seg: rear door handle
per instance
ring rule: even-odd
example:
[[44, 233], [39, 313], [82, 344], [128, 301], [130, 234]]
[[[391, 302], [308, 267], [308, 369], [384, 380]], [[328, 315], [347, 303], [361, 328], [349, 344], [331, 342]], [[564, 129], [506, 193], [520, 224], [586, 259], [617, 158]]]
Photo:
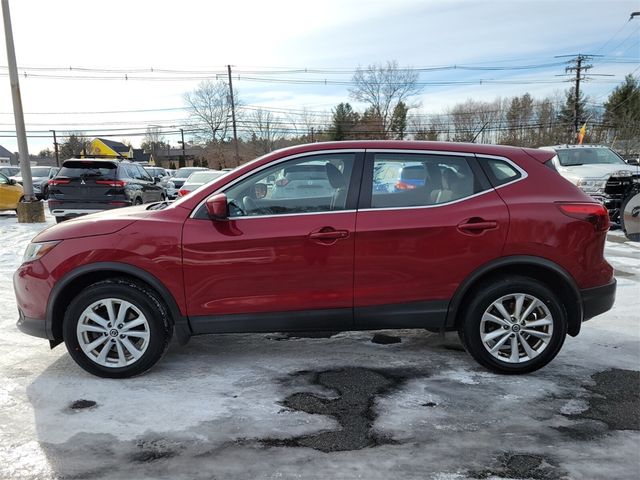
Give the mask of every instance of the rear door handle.
[[483, 219], [471, 219], [458, 224], [457, 229], [465, 233], [479, 234], [487, 230], [492, 230], [498, 228], [498, 222], [494, 221], [486, 221]]

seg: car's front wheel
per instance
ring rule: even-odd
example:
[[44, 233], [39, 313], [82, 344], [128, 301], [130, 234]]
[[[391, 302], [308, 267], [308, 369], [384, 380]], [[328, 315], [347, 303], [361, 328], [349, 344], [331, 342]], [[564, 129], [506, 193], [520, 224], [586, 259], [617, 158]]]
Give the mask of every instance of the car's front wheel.
[[84, 289], [69, 305], [65, 314], [63, 329], [64, 341], [71, 356], [85, 371], [101, 377], [124, 378], [141, 374], [151, 368], [162, 356], [166, 350], [172, 335], [172, 327], [166, 307], [157, 294], [144, 284], [125, 278], [117, 278], [98, 282]]
[[482, 365], [498, 373], [518, 374], [532, 372], [546, 365], [556, 356], [563, 344], [567, 331], [567, 321], [564, 307], [556, 295], [546, 286], [531, 278], [515, 276], [507, 276], [484, 284], [474, 291], [459, 328], [459, 336], [467, 351]]

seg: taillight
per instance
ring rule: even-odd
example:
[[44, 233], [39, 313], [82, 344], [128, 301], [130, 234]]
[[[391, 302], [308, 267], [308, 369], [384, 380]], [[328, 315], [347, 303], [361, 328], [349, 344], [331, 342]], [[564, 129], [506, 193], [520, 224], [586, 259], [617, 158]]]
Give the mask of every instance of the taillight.
[[63, 185], [68, 184], [70, 183], [70, 179], [50, 179], [49, 181], [48, 179], [48, 184], [52, 186]]
[[608, 231], [610, 224], [608, 211], [602, 204], [592, 203], [557, 203], [558, 206], [562, 213], [570, 217], [585, 221], [591, 223], [596, 231]]
[[121, 187], [119, 188], [125, 187], [126, 183], [125, 181], [119, 180], [96, 180], [95, 183], [101, 185], [105, 185], [113, 187]]
[[180, 189], [178, 193], [179, 198], [180, 197], [183, 197], [189, 194], [191, 192], [188, 190], [184, 189]]
[[402, 181], [398, 181], [400, 182], [396, 183], [395, 188], [398, 190], [409, 190], [414, 189], [417, 187], [415, 185], [409, 184]]
[[280, 186], [281, 187], [286, 186], [289, 182], [289, 180], [285, 178], [284, 178], [277, 180], [275, 183], [276, 186]]

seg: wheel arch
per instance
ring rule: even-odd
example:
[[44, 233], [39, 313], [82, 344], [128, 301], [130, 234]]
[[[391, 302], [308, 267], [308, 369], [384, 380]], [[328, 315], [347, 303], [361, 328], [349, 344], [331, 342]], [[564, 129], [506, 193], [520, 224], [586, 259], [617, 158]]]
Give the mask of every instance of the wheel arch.
[[57, 345], [63, 340], [62, 327], [65, 310], [71, 300], [83, 289], [89, 285], [109, 278], [120, 277], [127, 277], [143, 283], [157, 292], [168, 308], [176, 336], [181, 344], [186, 344], [191, 334], [187, 317], [183, 316], [173, 295], [154, 275], [140, 268], [127, 264], [115, 262], [99, 262], [76, 268], [64, 276], [57, 282], [52, 290], [47, 304], [46, 317], [46, 327], [48, 338], [52, 339], [52, 345]]
[[561, 266], [547, 259], [533, 256], [509, 256], [490, 262], [478, 268], [461, 283], [451, 299], [446, 320], [446, 328], [450, 330], [457, 328], [462, 318], [463, 306], [467, 298], [473, 294], [474, 290], [478, 285], [495, 277], [513, 274], [530, 277], [544, 283], [560, 296], [566, 311], [568, 323], [568, 333], [572, 336], [578, 335], [584, 315], [580, 291], [573, 277]]

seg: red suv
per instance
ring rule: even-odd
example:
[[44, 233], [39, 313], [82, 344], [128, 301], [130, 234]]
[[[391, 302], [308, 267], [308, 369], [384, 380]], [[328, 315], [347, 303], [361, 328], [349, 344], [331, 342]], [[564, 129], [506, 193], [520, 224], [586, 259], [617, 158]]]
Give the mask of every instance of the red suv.
[[[555, 152], [489, 145], [395, 141], [356, 141], [305, 145], [274, 152], [242, 166], [173, 203], [155, 203], [93, 214], [46, 229], [33, 239], [13, 280], [19, 311], [18, 327], [25, 333], [49, 339], [52, 347], [64, 341], [73, 359], [88, 372], [105, 377], [127, 377], [145, 372], [161, 358], [174, 332], [182, 344], [193, 335], [213, 333], [408, 328], [458, 332], [466, 349], [483, 366], [502, 373], [528, 373], [545, 365], [558, 353], [567, 334], [577, 336], [583, 321], [611, 309], [615, 295], [614, 271], [602, 256], [609, 222], [606, 209], [560, 176], [548, 165]], [[387, 188], [403, 167], [411, 167], [413, 183], [402, 188]]]

